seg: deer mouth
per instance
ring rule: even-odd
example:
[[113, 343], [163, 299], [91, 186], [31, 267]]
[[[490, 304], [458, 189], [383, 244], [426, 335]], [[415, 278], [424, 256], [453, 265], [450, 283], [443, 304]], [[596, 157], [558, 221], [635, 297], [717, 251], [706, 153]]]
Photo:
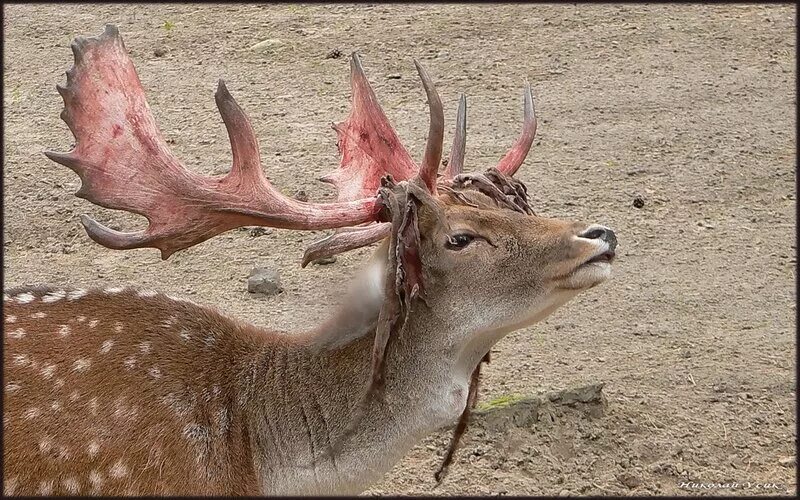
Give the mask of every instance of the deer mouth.
[[611, 250], [606, 251], [601, 253], [591, 258], [585, 262], [582, 266], [584, 266], [596, 263], [608, 263], [608, 264], [612, 263], [615, 258], [615, 251]]

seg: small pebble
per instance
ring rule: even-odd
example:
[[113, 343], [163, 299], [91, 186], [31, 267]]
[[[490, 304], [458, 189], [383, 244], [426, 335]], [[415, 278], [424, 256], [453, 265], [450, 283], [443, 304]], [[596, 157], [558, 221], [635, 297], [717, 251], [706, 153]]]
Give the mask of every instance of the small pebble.
[[285, 42], [279, 39], [266, 39], [251, 46], [250, 49], [255, 51], [262, 52], [270, 52], [275, 51], [281, 48], [285, 45]]
[[617, 476], [618, 481], [625, 486], [630, 489], [634, 489], [642, 484], [642, 482], [639, 478], [632, 474], [628, 473], [624, 473]]
[[247, 286], [248, 292], [256, 294], [275, 295], [283, 291], [280, 280], [280, 275], [277, 270], [256, 267], [251, 271], [247, 281]]
[[273, 229], [264, 227], [253, 227], [248, 229], [248, 236], [255, 238], [274, 233], [273, 232]]

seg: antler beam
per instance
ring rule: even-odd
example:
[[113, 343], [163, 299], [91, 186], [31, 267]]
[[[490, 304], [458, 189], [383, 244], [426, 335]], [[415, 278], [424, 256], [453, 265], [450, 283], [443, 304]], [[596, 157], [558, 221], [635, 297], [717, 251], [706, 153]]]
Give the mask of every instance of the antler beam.
[[102, 245], [116, 249], [151, 247], [160, 249], [164, 260], [176, 251], [192, 246], [227, 230], [246, 225], [260, 225], [292, 229], [326, 229], [356, 225], [375, 220], [376, 210], [374, 197], [329, 204], [304, 203], [285, 196], [271, 186], [262, 170], [257, 139], [249, 120], [220, 80], [215, 98], [230, 138], [233, 155], [233, 165], [230, 173], [222, 177], [203, 176], [186, 169], [168, 148], [152, 116], [137, 74], [116, 28], [109, 24], [100, 38], [77, 38], [72, 47], [76, 63], [67, 73], [67, 85], [57, 87], [66, 104], [62, 117], [76, 138], [76, 146], [70, 153], [44, 152], [49, 158], [74, 170], [81, 178], [82, 184], [76, 195], [106, 208], [125, 210], [145, 216], [149, 222], [147, 230], [130, 233], [115, 231], [85, 216], [81, 218], [90, 237]]

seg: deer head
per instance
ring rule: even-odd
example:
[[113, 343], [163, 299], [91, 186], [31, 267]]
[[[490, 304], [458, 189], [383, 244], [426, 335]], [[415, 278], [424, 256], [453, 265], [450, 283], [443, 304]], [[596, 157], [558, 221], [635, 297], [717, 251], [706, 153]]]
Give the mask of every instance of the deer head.
[[[335, 126], [341, 160], [338, 170], [320, 179], [337, 187], [338, 199], [333, 203], [304, 203], [285, 196], [272, 186], [263, 172], [257, 140], [247, 117], [220, 80], [215, 99], [230, 138], [233, 155], [231, 172], [221, 177], [203, 176], [186, 169], [168, 148], [151, 114], [140, 82], [116, 28], [109, 25], [99, 38], [75, 40], [75, 66], [67, 72], [67, 85], [57, 87], [66, 104], [62, 117], [76, 138], [76, 147], [69, 153], [45, 152], [49, 158], [74, 170], [83, 182], [76, 195], [104, 207], [124, 210], [145, 216], [150, 223], [146, 231], [118, 232], [82, 215], [83, 225], [91, 239], [111, 249], [158, 248], [165, 260], [174, 252], [202, 242], [222, 232], [248, 224], [298, 230], [336, 229], [332, 235], [309, 246], [301, 263], [382, 241], [367, 279], [374, 294], [363, 299], [370, 303], [366, 333], [374, 334], [370, 384], [360, 407], [342, 439], [355, 432], [361, 415], [384, 387], [389, 343], [405, 329], [415, 328], [415, 337], [430, 339], [454, 360], [453, 367], [471, 380], [459, 427], [445, 463], [449, 461], [475, 398], [480, 360], [487, 360], [490, 346], [507, 333], [539, 321], [581, 291], [591, 288], [609, 278], [616, 245], [615, 233], [603, 226], [546, 218], [533, 212], [525, 185], [513, 177], [532, 146], [537, 126], [530, 86], [525, 88], [523, 131], [518, 140], [496, 166], [479, 173], [464, 173], [466, 130], [466, 98], [462, 95], [459, 103], [454, 138], [447, 167], [440, 172], [444, 124], [442, 104], [430, 78], [420, 64], [415, 62], [430, 106], [430, 126], [424, 156], [418, 165], [408, 154], [377, 101], [356, 53], [351, 62], [352, 108], [347, 120]], [[332, 349], [354, 335], [340, 324], [337, 328], [321, 329], [318, 344]]]

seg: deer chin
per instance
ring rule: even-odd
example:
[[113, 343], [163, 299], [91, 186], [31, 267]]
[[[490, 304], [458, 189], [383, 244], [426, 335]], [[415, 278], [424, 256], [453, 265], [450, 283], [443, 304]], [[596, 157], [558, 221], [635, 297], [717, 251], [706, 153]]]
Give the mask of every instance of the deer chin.
[[570, 273], [560, 280], [557, 287], [563, 289], [580, 291], [595, 287], [610, 278], [612, 271], [612, 263], [615, 257], [615, 252], [604, 248], [593, 256], [579, 265]]
[[614, 248], [604, 241], [597, 244], [597, 248], [593, 254], [587, 259], [583, 261], [567, 275], [557, 280], [556, 287], [568, 290], [587, 290], [596, 286], [605, 281], [611, 277], [611, 264], [616, 256]]
[[610, 278], [612, 271], [612, 267], [610, 262], [591, 262], [580, 265], [572, 274], [568, 280], [569, 284], [568, 288], [575, 290], [584, 290], [595, 287]]

